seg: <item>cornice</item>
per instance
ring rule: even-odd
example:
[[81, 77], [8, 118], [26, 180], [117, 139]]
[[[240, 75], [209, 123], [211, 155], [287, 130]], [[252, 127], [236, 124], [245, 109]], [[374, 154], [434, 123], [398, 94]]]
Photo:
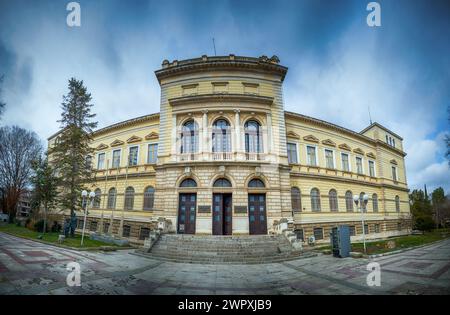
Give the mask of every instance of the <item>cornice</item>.
[[218, 93], [213, 94], [200, 94], [178, 97], [169, 99], [168, 101], [172, 106], [176, 106], [194, 103], [205, 102], [219, 102], [223, 101], [240, 102], [246, 102], [263, 104], [268, 105], [272, 105], [275, 98], [271, 97], [263, 96], [251, 94], [240, 94]]

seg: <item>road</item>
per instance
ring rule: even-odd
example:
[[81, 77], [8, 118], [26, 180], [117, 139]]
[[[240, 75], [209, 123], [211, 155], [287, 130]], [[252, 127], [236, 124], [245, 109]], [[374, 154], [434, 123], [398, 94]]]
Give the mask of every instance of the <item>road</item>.
[[[188, 294], [197, 295], [222, 294], [226, 295], [247, 294], [434, 294], [450, 294], [450, 239], [438, 243], [400, 253], [369, 260], [348, 258], [340, 259], [325, 255], [281, 263], [254, 265], [201, 265], [163, 262], [135, 255], [133, 250], [121, 250], [113, 252], [87, 252], [68, 250], [0, 233], [0, 294], [57, 294]], [[69, 262], [77, 262], [80, 266], [80, 276], [81, 286], [68, 286], [66, 279], [70, 272], [66, 269]], [[369, 272], [366, 265], [371, 262], [380, 263], [380, 286], [368, 286], [366, 280]]]

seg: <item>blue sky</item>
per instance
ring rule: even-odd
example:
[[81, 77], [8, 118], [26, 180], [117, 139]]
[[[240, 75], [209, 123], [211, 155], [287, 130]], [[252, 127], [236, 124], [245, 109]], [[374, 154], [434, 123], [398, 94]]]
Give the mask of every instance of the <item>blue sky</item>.
[[84, 80], [92, 95], [100, 127], [122, 120], [159, 111], [159, 87], [153, 71], [160, 67], [162, 60], [183, 59], [214, 54], [212, 40], [214, 36], [218, 55], [277, 55], [289, 70], [284, 87], [285, 109], [326, 120], [357, 131], [369, 125], [368, 106], [374, 120], [403, 136], [406, 153], [407, 175], [410, 188], [443, 186], [450, 194], [450, 172], [445, 158], [444, 134], [450, 132], [447, 109], [450, 103], [450, 1], [381, 0], [381, 28], [369, 28], [366, 23], [368, 1], [304, 0], [293, 1], [235, 0], [133, 1], [95, 0], [78, 1], [81, 6], [81, 28], [69, 28], [66, 24], [66, 0], [38, 1], [0, 0], [0, 73], [4, 74], [3, 95], [7, 108], [0, 124], [16, 124], [33, 130], [44, 140], [58, 130], [61, 100], [67, 89], [67, 80], [73, 76]]

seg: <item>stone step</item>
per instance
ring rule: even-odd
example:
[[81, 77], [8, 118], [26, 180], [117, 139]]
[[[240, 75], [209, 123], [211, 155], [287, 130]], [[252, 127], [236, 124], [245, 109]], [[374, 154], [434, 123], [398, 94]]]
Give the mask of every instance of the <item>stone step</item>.
[[160, 238], [152, 248], [151, 252], [145, 254], [150, 257], [161, 260], [175, 262], [213, 264], [235, 264], [240, 263], [249, 264], [279, 262], [288, 260], [297, 259], [305, 255], [302, 251], [294, 250], [290, 243], [284, 235], [266, 235], [238, 236], [186, 235], [164, 234]]

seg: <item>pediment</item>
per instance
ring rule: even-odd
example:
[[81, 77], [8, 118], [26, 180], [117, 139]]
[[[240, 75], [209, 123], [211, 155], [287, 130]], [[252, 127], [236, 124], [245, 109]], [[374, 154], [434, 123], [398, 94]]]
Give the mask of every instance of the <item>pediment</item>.
[[287, 133], [287, 137], [293, 138], [300, 139], [300, 136], [296, 133], [292, 131], [288, 131]]
[[96, 150], [100, 151], [98, 150], [103, 150], [108, 148], [108, 145], [102, 143], [96, 147]]
[[370, 152], [366, 154], [366, 156], [374, 159], [376, 158], [375, 154], [371, 152]]
[[319, 139], [312, 135], [308, 135], [306, 136], [305, 137], [304, 135], [303, 140], [311, 142], [315, 142], [318, 143], [319, 141]]
[[343, 143], [338, 146], [339, 148], [344, 150], [351, 151], [351, 147], [344, 143]]
[[142, 141], [142, 138], [134, 135], [128, 139], [127, 142], [128, 143], [133, 143], [137, 142]]
[[322, 141], [322, 144], [329, 146], [331, 146], [335, 147], [336, 145], [337, 144], [330, 139], [326, 139]]
[[157, 139], [159, 138], [159, 134], [155, 132], [152, 132], [144, 137], [146, 138], [144, 139], [149, 140]]
[[391, 159], [393, 160], [390, 160], [390, 164], [391, 163], [395, 165], [397, 165], [398, 164], [396, 160], [395, 159]]
[[117, 139], [113, 141], [110, 145], [111, 147], [123, 145], [125, 143], [122, 141]]
[[364, 151], [360, 148], [357, 148], [353, 150], [353, 152], [359, 154], [364, 155]]

